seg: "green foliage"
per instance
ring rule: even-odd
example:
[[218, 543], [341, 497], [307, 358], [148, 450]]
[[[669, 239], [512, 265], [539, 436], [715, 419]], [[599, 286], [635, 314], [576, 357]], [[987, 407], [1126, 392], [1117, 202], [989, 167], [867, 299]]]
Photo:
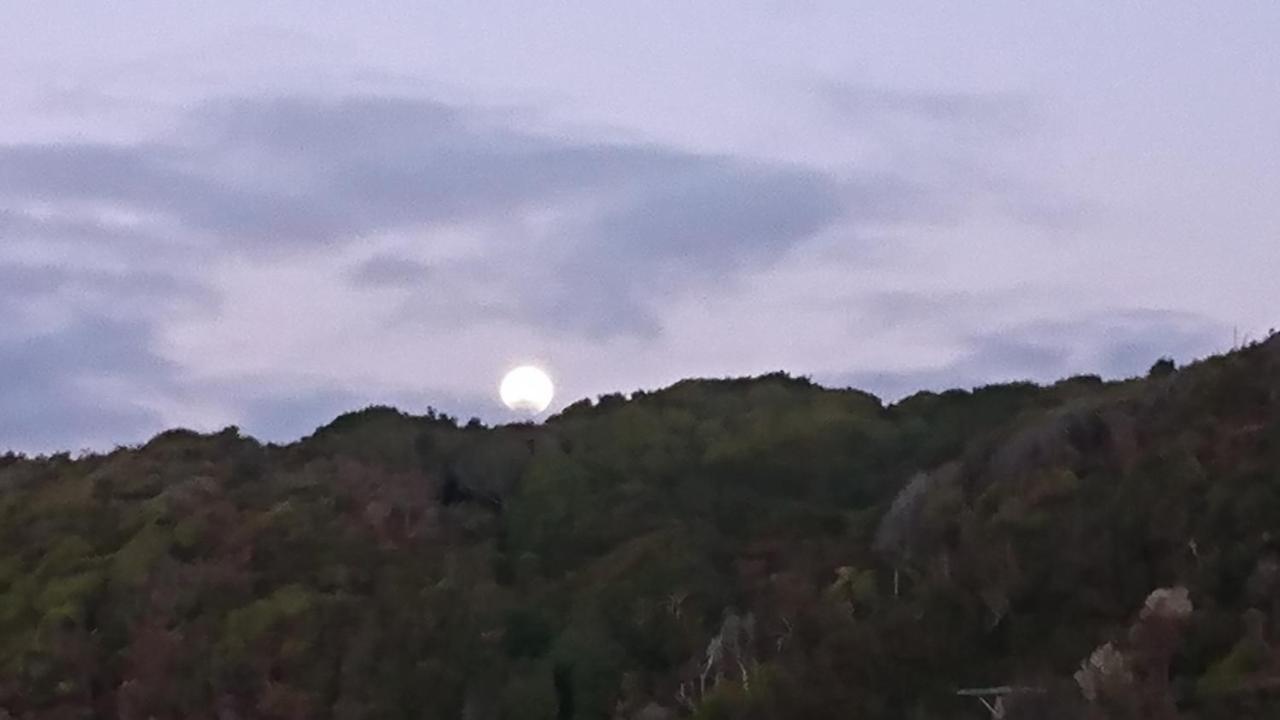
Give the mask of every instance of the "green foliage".
[[511, 675], [501, 691], [498, 713], [499, 720], [556, 720], [559, 716], [559, 707], [552, 671], [545, 663], [514, 667]]
[[39, 627], [46, 628], [69, 626], [83, 626], [90, 601], [101, 589], [103, 577], [100, 571], [90, 570], [70, 575], [62, 576], [48, 580], [34, 597], [34, 607], [41, 618]]
[[871, 570], [860, 570], [846, 566], [836, 568], [836, 578], [828, 591], [836, 601], [849, 609], [852, 613], [867, 612], [875, 608], [879, 600], [878, 584], [875, 572]]
[[152, 567], [167, 554], [171, 542], [168, 530], [155, 524], [147, 524], [113, 555], [112, 560], [111, 578], [113, 583], [125, 587], [138, 584], [145, 580]]
[[[1084, 375], [1043, 388], [1024, 383], [915, 395], [889, 407], [863, 392], [826, 389], [780, 373], [750, 379], [685, 381], [665, 389], [577, 403], [542, 425], [466, 426], [433, 411], [419, 417], [380, 406], [350, 413], [292, 446], [262, 446], [232, 428], [210, 435], [172, 430], [139, 447], [79, 459], [0, 457], [0, 713], [26, 718], [118, 717], [553, 718], [965, 718], [955, 687], [1068, 679], [1095, 646], [1118, 641], [1153, 587], [1187, 585], [1197, 605], [1171, 667], [1169, 683], [1201, 717], [1249, 717], [1260, 704], [1240, 694], [1280, 676], [1274, 637], [1280, 580], [1272, 577], [1280, 515], [1280, 346], [1274, 341], [1149, 378], [1115, 383]], [[1251, 607], [1261, 629], [1242, 642], [1239, 618]]]
[[762, 720], [789, 713], [789, 704], [780, 696], [775, 671], [771, 668], [756, 668], [751, 671], [745, 683], [741, 681], [727, 681], [716, 686], [701, 702], [692, 716], [695, 720]]
[[1213, 663], [1203, 676], [1197, 681], [1196, 688], [1197, 694], [1209, 698], [1214, 696], [1232, 693], [1245, 685], [1251, 675], [1264, 668], [1269, 655], [1265, 647], [1260, 647], [1255, 643], [1246, 640], [1240, 642], [1225, 656]]
[[1174, 373], [1177, 369], [1175, 361], [1171, 358], [1165, 357], [1156, 361], [1151, 367], [1148, 373], [1148, 377], [1153, 378], [1159, 378], [1166, 377]]
[[571, 709], [574, 720], [604, 720], [610, 717], [618, 696], [626, 658], [623, 649], [617, 645], [599, 620], [589, 617], [574, 620], [557, 640], [551, 652], [555, 675], [560, 676], [558, 699], [558, 706], [563, 712]]
[[507, 612], [503, 636], [505, 649], [508, 656], [514, 658], [535, 658], [543, 656], [549, 647], [552, 637], [553, 629], [551, 624], [536, 608], [516, 607]]

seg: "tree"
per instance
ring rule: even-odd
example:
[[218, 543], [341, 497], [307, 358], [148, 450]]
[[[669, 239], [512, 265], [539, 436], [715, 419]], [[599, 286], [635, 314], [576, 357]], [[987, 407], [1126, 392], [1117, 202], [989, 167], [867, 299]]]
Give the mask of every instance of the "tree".
[[1151, 367], [1148, 372], [1148, 377], [1153, 378], [1162, 378], [1173, 374], [1178, 369], [1175, 362], [1172, 358], [1164, 357], [1156, 361]]

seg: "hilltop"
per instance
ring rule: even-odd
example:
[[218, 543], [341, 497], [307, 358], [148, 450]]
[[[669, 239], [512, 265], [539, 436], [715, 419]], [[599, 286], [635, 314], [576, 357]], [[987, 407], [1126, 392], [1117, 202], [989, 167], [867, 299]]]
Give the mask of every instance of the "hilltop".
[[865, 392], [829, 389], [780, 373], [750, 379], [684, 381], [663, 390], [583, 401], [538, 425], [460, 426], [452, 417], [377, 407], [349, 413], [292, 445], [264, 445], [232, 428], [211, 435], [178, 430], [103, 455], [0, 458], [0, 718], [619, 718], [978, 718], [990, 714], [961, 688], [1025, 688], [1005, 700], [1008, 718], [1274, 717], [1280, 705], [1280, 468], [1280, 336], [1179, 369], [1160, 360], [1146, 377], [1110, 382], [1084, 375], [1046, 386], [1020, 383], [915, 395], [889, 406]]

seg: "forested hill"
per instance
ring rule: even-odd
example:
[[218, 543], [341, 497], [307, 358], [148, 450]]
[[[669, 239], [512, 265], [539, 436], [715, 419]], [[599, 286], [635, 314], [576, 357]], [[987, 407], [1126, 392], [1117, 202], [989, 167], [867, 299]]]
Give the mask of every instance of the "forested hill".
[[178, 430], [104, 455], [0, 458], [0, 718], [423, 718], [513, 719], [811, 718], [910, 719], [990, 717], [982, 702], [957, 690], [996, 687], [985, 700], [1009, 718], [1280, 718], [1280, 336], [1185, 368], [1158, 361], [1148, 377], [1115, 383], [1082, 376], [1045, 387], [1019, 383], [911, 397], [889, 407], [862, 392], [827, 389], [781, 374], [743, 380], [682, 382], [664, 390], [577, 404], [543, 424], [489, 428], [377, 407], [347, 414], [295, 444], [267, 447], [231, 428], [209, 436]]

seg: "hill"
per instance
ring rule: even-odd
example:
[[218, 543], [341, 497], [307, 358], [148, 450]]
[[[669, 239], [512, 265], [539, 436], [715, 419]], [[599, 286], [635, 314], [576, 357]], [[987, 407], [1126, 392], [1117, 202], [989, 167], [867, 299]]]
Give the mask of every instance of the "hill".
[[977, 718], [990, 713], [960, 689], [995, 687], [986, 700], [1010, 718], [1276, 717], [1280, 706], [1280, 449], [1280, 336], [1182, 369], [1162, 360], [1146, 378], [1115, 382], [1080, 376], [1046, 387], [1022, 383], [912, 396], [890, 407], [859, 391], [827, 389], [780, 373], [749, 379], [684, 381], [664, 390], [578, 403], [543, 424], [490, 428], [378, 407], [347, 414], [290, 446], [263, 445], [232, 428], [208, 435], [175, 429], [141, 445], [96, 456], [0, 457], [0, 718], [575, 718]]

